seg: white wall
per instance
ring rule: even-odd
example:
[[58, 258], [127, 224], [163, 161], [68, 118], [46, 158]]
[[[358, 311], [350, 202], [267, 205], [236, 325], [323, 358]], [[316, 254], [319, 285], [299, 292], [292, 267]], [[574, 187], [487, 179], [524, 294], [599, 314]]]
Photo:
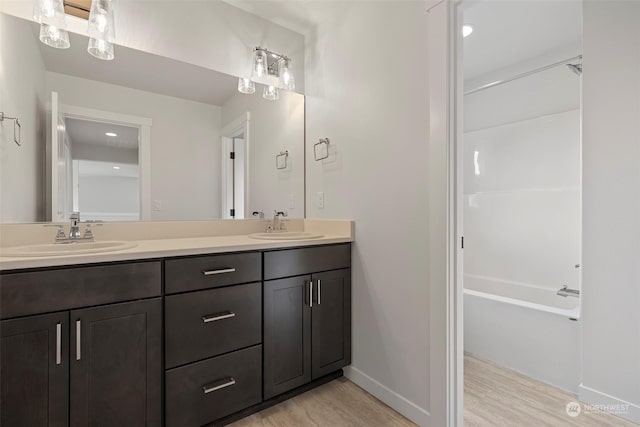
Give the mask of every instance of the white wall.
[[640, 255], [640, 25], [640, 2], [624, 1], [589, 1], [585, 2], [584, 12], [583, 137], [583, 309], [584, 317], [583, 338], [583, 385], [579, 397], [591, 403], [628, 402], [632, 404], [626, 416], [640, 424], [640, 277], [638, 266]]
[[45, 110], [45, 69], [34, 37], [29, 28], [17, 24], [15, 20], [0, 13], [0, 110], [8, 116], [19, 118], [22, 126], [21, 135], [22, 146], [18, 147], [14, 142], [14, 122], [8, 119], [0, 123], [0, 222], [35, 222], [44, 220], [44, 160], [46, 119]]
[[[423, 1], [341, 1], [309, 5], [317, 12], [319, 24], [307, 40], [306, 78], [307, 154], [307, 216], [313, 218], [350, 218], [356, 220], [357, 236], [353, 249], [353, 365], [346, 371], [348, 377], [391, 406], [423, 425], [429, 421], [429, 303], [427, 253], [427, 203], [428, 95], [426, 78], [427, 56], [425, 51], [427, 12]], [[313, 160], [313, 144], [323, 137], [331, 138], [332, 156], [321, 163]], [[317, 208], [316, 195], [322, 191], [325, 196], [325, 209]]]
[[[464, 133], [464, 221], [465, 249], [464, 268], [465, 280], [486, 280], [552, 290], [560, 289], [564, 284], [573, 289], [580, 289], [579, 270], [574, 267], [580, 260], [580, 110], [573, 110]], [[494, 110], [495, 99], [487, 99], [483, 109]], [[517, 109], [518, 103], [511, 102], [512, 109]]]
[[[115, 6], [115, 19], [117, 44], [182, 61], [236, 76], [245, 76], [250, 70], [252, 48], [259, 45], [293, 58], [292, 66], [296, 79], [297, 90], [304, 93], [304, 39], [302, 35], [218, 0], [176, 1], [127, 0], [118, 2]], [[3, 0], [0, 4], [0, 10], [32, 21], [32, 2], [21, 0]], [[67, 16], [67, 25], [70, 31], [86, 35], [87, 22], [78, 18]]]
[[137, 164], [139, 156], [138, 155], [138, 148], [131, 148], [115, 147], [103, 145], [90, 144], [72, 141], [72, 158], [75, 159], [99, 161], [132, 164]]
[[220, 107], [89, 80], [82, 79], [61, 74], [47, 72], [47, 91], [58, 91], [60, 103], [149, 118], [153, 120], [151, 131], [151, 200], [161, 200], [162, 209], [151, 213], [151, 219], [192, 220], [220, 217]]
[[[253, 211], [264, 211], [268, 219], [275, 210], [288, 212], [290, 218], [304, 218], [304, 142], [305, 138], [304, 125], [305, 110], [304, 96], [296, 93], [281, 91], [279, 101], [270, 101], [262, 98], [261, 85], [253, 95], [237, 93], [222, 106], [222, 127], [227, 126], [246, 113], [250, 112], [249, 131], [249, 203], [245, 210], [246, 217], [250, 217]], [[276, 170], [276, 154], [288, 150], [287, 169]]]
[[134, 177], [100, 176], [79, 174], [78, 182], [80, 187], [78, 205], [83, 220], [122, 221], [134, 221], [139, 219], [140, 206], [139, 191], [139, 179]]

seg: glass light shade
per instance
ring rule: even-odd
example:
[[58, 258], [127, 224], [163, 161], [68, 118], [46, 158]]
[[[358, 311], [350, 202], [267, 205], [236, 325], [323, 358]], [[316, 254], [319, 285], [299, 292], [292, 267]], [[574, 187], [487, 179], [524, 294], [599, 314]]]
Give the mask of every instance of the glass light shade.
[[92, 38], [90, 37], [87, 51], [93, 56], [99, 59], [106, 60], [110, 60], [114, 59], [114, 49], [113, 44], [103, 40]]
[[89, 37], [102, 40], [111, 43], [115, 43], [115, 30], [113, 8], [112, 0], [93, 0], [88, 23], [88, 33]]
[[279, 89], [274, 86], [268, 85], [264, 87], [263, 98], [269, 100], [278, 100], [279, 98]]
[[65, 16], [63, 0], [34, 0], [33, 16], [34, 20], [41, 24], [43, 23], [57, 28], [61, 30], [66, 28]]
[[268, 65], [266, 52], [260, 50], [256, 50], [254, 54], [254, 58], [252, 70], [252, 78], [259, 77], [265, 77], [268, 73]]
[[291, 91], [295, 89], [295, 82], [293, 74], [290, 69], [290, 59], [285, 59], [282, 63], [280, 67], [280, 84], [283, 89]]
[[66, 49], [70, 47], [69, 35], [67, 31], [54, 26], [42, 23], [40, 29], [40, 33], [39, 38], [41, 42], [49, 46], [60, 49]]
[[249, 79], [240, 77], [238, 83], [238, 91], [245, 94], [251, 94], [255, 93], [256, 88], [255, 87], [255, 83]]

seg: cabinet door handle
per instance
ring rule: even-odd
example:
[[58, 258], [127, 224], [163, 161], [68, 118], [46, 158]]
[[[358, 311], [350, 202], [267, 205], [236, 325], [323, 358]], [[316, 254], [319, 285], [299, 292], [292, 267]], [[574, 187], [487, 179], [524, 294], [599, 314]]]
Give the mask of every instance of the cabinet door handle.
[[317, 304], [320, 305], [321, 303], [321, 281], [319, 278], [317, 281]]
[[313, 282], [311, 279], [309, 282], [308, 280], [309, 290], [308, 296], [309, 298], [309, 307], [313, 307]]
[[61, 323], [57, 323], [56, 328], [56, 364], [59, 365], [61, 364]]
[[207, 270], [201, 272], [205, 276], [213, 275], [236, 272], [236, 268], [224, 268], [226, 269], [212, 270]]
[[232, 386], [236, 384], [236, 381], [231, 377], [229, 377], [229, 378], [217, 381], [203, 386], [203, 390], [204, 394], [207, 394], [213, 392]]
[[203, 316], [202, 319], [204, 323], [214, 322], [217, 321], [221, 320], [235, 317], [237, 315], [233, 312], [229, 311], [225, 311], [225, 312], [218, 313], [210, 315]]
[[77, 320], [76, 323], [76, 359], [77, 361], [81, 360], [81, 320]]

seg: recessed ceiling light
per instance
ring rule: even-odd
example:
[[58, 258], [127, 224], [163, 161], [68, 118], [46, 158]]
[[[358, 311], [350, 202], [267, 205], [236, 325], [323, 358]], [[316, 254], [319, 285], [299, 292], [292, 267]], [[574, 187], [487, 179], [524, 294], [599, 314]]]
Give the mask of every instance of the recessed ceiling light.
[[116, 170], [120, 170], [120, 167], [118, 166], [113, 166], [113, 169]]
[[116, 137], [117, 135], [117, 134], [112, 132], [108, 132], [104, 134], [107, 136], [112, 137]]
[[473, 26], [466, 24], [464, 26], [463, 24], [462, 33], [464, 38], [468, 37], [473, 31]]

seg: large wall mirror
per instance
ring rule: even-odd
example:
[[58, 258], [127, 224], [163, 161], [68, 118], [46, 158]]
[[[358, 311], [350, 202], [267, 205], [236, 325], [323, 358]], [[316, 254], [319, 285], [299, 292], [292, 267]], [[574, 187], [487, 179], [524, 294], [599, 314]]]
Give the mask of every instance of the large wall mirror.
[[80, 211], [83, 220], [109, 221], [162, 220], [187, 220], [251, 218], [253, 212], [287, 211], [290, 217], [304, 217], [304, 95], [283, 91], [277, 101], [264, 100], [259, 91], [250, 95], [237, 92], [238, 78], [168, 58], [119, 46], [115, 60], [99, 61], [86, 53], [87, 38], [70, 33], [70, 49], [54, 49], [39, 42], [39, 25], [0, 12], [0, 111], [20, 116], [20, 146], [13, 141], [13, 125], [7, 121], [1, 122], [0, 195], [0, 219], [5, 222], [67, 221], [70, 212]]

